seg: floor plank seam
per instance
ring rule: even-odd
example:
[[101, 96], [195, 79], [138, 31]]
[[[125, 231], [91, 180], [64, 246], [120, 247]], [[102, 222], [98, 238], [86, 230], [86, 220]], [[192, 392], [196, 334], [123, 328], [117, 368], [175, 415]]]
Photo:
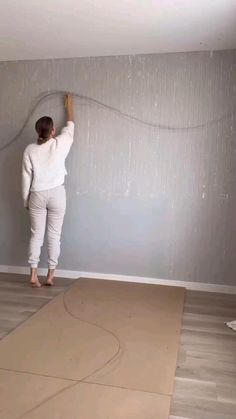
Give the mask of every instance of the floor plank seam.
[[5, 371], [17, 373], [22, 374], [26, 374], [47, 378], [56, 379], [64, 381], [72, 382], [75, 384], [83, 383], [87, 384], [96, 385], [107, 387], [116, 388], [132, 391], [142, 392], [145, 393], [154, 394], [162, 396], [166, 396], [171, 397], [173, 393], [165, 393], [157, 392], [146, 390], [128, 387], [112, 385], [110, 384], [106, 384], [97, 382], [87, 381], [82, 378], [83, 379], [73, 379], [62, 377], [43, 374], [33, 372], [24, 370], [18, 370], [0, 367], [0, 371]]
[[95, 385], [106, 387], [117, 388], [131, 391], [136, 392], [140, 392], [145, 393], [158, 395], [163, 396], [172, 397], [172, 394], [168, 393], [164, 393], [151, 391], [147, 390], [133, 388], [129, 387], [113, 385], [109, 384], [95, 382], [89, 381], [84, 380], [84, 381], [80, 382], [83, 383]]
[[17, 373], [22, 374], [27, 374], [31, 375], [36, 376], [47, 378], [62, 380], [77, 383], [81, 381], [79, 380], [68, 378], [58, 376], [54, 376], [40, 373], [38, 373], [26, 370], [20, 370], [12, 369], [8, 368], [0, 367], [0, 371], [5, 371]]

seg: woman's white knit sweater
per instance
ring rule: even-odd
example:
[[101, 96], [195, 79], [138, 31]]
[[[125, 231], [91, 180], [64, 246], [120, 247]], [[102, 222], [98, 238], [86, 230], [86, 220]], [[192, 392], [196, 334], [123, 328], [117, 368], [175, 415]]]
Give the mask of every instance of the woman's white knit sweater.
[[65, 160], [70, 150], [74, 136], [74, 122], [68, 121], [66, 126], [62, 129], [61, 134], [54, 138], [52, 138], [43, 144], [39, 145], [37, 143], [31, 144], [24, 150], [22, 173], [22, 193], [25, 207], [28, 207], [30, 192], [33, 191], [41, 191], [54, 188], [63, 184], [65, 176], [67, 173], [65, 166]]

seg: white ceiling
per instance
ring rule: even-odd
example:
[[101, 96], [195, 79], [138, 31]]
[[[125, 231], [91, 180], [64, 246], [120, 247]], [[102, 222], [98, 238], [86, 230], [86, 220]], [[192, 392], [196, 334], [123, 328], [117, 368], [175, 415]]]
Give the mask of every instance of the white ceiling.
[[236, 49], [236, 0], [7, 0], [0, 0], [0, 61], [32, 59], [111, 55], [210, 50]]

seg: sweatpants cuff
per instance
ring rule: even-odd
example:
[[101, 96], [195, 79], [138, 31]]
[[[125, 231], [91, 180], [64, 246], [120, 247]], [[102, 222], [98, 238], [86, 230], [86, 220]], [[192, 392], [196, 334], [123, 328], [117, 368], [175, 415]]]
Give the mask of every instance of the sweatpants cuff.
[[50, 270], [55, 270], [56, 269], [56, 265], [52, 266], [54, 265], [49, 265], [48, 268]]
[[30, 264], [30, 267], [33, 269], [37, 269], [38, 267], [38, 265], [36, 264]]

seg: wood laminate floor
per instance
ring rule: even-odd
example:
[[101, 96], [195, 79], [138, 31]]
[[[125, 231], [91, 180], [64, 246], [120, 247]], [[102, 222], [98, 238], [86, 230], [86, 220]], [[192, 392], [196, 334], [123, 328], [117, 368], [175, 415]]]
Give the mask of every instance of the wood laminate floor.
[[0, 339], [4, 337], [41, 308], [67, 287], [72, 284], [73, 281], [61, 278], [57, 279], [55, 287], [43, 287], [39, 289], [33, 289], [28, 283], [29, 278], [25, 275], [5, 274], [0, 273]]
[[191, 291], [187, 291], [185, 303], [178, 363], [176, 372], [175, 389], [171, 407], [171, 414], [170, 419], [190, 418], [199, 419], [236, 419], [236, 333], [224, 325], [224, 322], [236, 319], [236, 295], [221, 294]]
[[[176, 374], [174, 395], [172, 401], [170, 419], [236, 419], [236, 333], [226, 327], [223, 322], [236, 319], [236, 295], [232, 295], [187, 291], [184, 312], [180, 347]], [[0, 274], [0, 339], [9, 333], [57, 295], [66, 287], [72, 284], [72, 280], [64, 279], [58, 279], [54, 288], [33, 289], [28, 286], [26, 276], [22, 275]]]

